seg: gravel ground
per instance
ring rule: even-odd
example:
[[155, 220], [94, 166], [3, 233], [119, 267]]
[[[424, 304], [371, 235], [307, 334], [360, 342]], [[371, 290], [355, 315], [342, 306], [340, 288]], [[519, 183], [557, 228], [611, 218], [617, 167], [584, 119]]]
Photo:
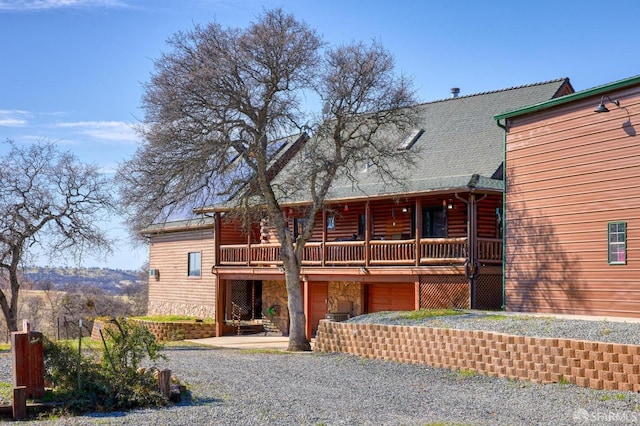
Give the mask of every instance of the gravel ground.
[[[601, 391], [561, 384], [543, 385], [434, 368], [426, 366], [366, 359], [343, 354], [290, 354], [186, 346], [166, 349], [168, 360], [159, 366], [169, 368], [188, 385], [192, 395], [191, 400], [170, 408], [95, 415], [25, 423], [34, 424], [83, 425], [87, 424], [118, 425], [428, 425], [437, 422], [468, 425], [505, 425], [640, 424], [640, 398], [639, 394]], [[515, 318], [495, 319], [475, 317], [477, 328], [514, 332], [524, 330], [537, 334], [539, 330], [560, 333], [556, 337], [598, 336], [599, 341], [625, 331], [620, 327], [627, 327], [627, 335], [636, 335], [639, 324], [606, 322], [610, 332], [604, 332], [600, 322]], [[0, 353], [0, 382], [10, 382], [11, 356]], [[474, 320], [441, 316], [439, 326], [459, 327]], [[406, 321], [390, 314], [376, 314], [369, 317], [369, 321], [391, 323]], [[495, 327], [480, 327], [483, 321]]]
[[577, 320], [557, 318], [552, 316], [538, 316], [497, 312], [469, 311], [461, 311], [460, 315], [443, 316], [426, 319], [410, 319], [414, 312], [382, 312], [360, 316], [352, 318], [347, 322], [377, 323], [391, 325], [413, 325], [430, 327], [464, 329], [471, 329], [495, 331], [508, 334], [545, 337], [566, 338], [617, 343], [640, 344], [640, 322], [627, 322], [617, 319], [589, 320]]

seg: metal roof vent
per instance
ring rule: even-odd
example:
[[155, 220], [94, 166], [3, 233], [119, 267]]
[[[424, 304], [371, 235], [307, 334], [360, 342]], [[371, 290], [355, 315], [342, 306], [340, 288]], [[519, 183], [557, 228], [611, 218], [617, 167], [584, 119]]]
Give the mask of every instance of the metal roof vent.
[[450, 89], [451, 93], [451, 98], [456, 98], [458, 97], [460, 92], [460, 88], [456, 87], [454, 87]]

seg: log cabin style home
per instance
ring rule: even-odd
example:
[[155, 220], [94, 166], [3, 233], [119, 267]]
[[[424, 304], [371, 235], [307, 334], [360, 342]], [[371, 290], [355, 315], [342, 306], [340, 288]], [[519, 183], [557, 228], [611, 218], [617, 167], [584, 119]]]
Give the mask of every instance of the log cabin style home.
[[638, 194], [638, 179], [640, 175], [640, 147], [636, 136], [640, 123], [640, 77], [633, 77], [494, 116], [506, 134], [505, 265], [506, 309], [516, 311], [635, 317], [640, 317], [640, 198]]
[[[458, 308], [503, 309], [503, 246], [502, 239], [504, 134], [492, 118], [496, 114], [551, 100], [574, 92], [568, 78], [553, 81], [464, 96], [454, 89], [451, 98], [415, 106], [419, 119], [417, 128], [398, 142], [398, 148], [417, 152], [417, 166], [411, 169], [403, 185], [396, 187], [384, 185], [367, 176], [367, 166], [358, 171], [359, 185], [335, 183], [324, 211], [319, 215], [312, 239], [306, 244], [301, 273], [308, 336], [313, 337], [320, 320], [328, 317], [339, 320], [366, 313], [390, 310], [413, 310], [423, 308]], [[260, 324], [267, 329], [288, 333], [287, 295], [279, 255], [280, 245], [266, 222], [255, 223], [250, 233], [243, 232], [225, 208], [212, 206], [199, 210], [203, 217], [155, 225], [141, 231], [150, 242], [149, 314], [183, 314], [215, 318], [218, 335], [235, 333], [235, 324]], [[282, 205], [291, 230], [295, 235], [301, 220], [297, 213], [305, 202]]]

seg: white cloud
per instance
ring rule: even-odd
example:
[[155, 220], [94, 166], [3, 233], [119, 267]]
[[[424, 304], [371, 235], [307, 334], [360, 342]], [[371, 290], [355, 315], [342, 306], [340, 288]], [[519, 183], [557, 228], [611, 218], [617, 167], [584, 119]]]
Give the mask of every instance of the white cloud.
[[29, 112], [20, 110], [0, 110], [0, 127], [23, 127], [27, 125], [30, 114]]
[[54, 9], [71, 8], [111, 7], [125, 7], [126, 3], [119, 0], [0, 0], [0, 11], [4, 10], [11, 11], [33, 11]]
[[138, 141], [139, 139], [136, 133], [131, 125], [124, 122], [114, 121], [83, 121], [79, 122], [69, 122], [56, 124], [56, 127], [60, 128], [71, 129], [76, 133], [92, 137], [98, 139], [113, 141]]

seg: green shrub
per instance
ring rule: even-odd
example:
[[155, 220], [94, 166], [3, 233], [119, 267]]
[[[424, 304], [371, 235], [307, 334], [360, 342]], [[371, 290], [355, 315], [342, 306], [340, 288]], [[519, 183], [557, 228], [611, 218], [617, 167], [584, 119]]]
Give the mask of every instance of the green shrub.
[[[145, 327], [134, 322], [121, 319], [113, 321], [103, 330], [104, 344], [102, 350], [84, 350], [80, 356], [76, 346], [69, 342], [53, 342], [45, 339], [44, 345], [45, 369], [47, 377], [55, 387], [52, 399], [64, 402], [65, 410], [72, 413], [78, 413], [90, 411], [109, 411], [151, 406], [165, 405], [168, 401], [159, 391], [157, 381], [152, 370], [139, 369], [140, 363], [146, 359], [153, 361], [162, 358], [161, 351], [162, 347]], [[78, 364], [80, 364], [80, 376], [78, 381]]]

